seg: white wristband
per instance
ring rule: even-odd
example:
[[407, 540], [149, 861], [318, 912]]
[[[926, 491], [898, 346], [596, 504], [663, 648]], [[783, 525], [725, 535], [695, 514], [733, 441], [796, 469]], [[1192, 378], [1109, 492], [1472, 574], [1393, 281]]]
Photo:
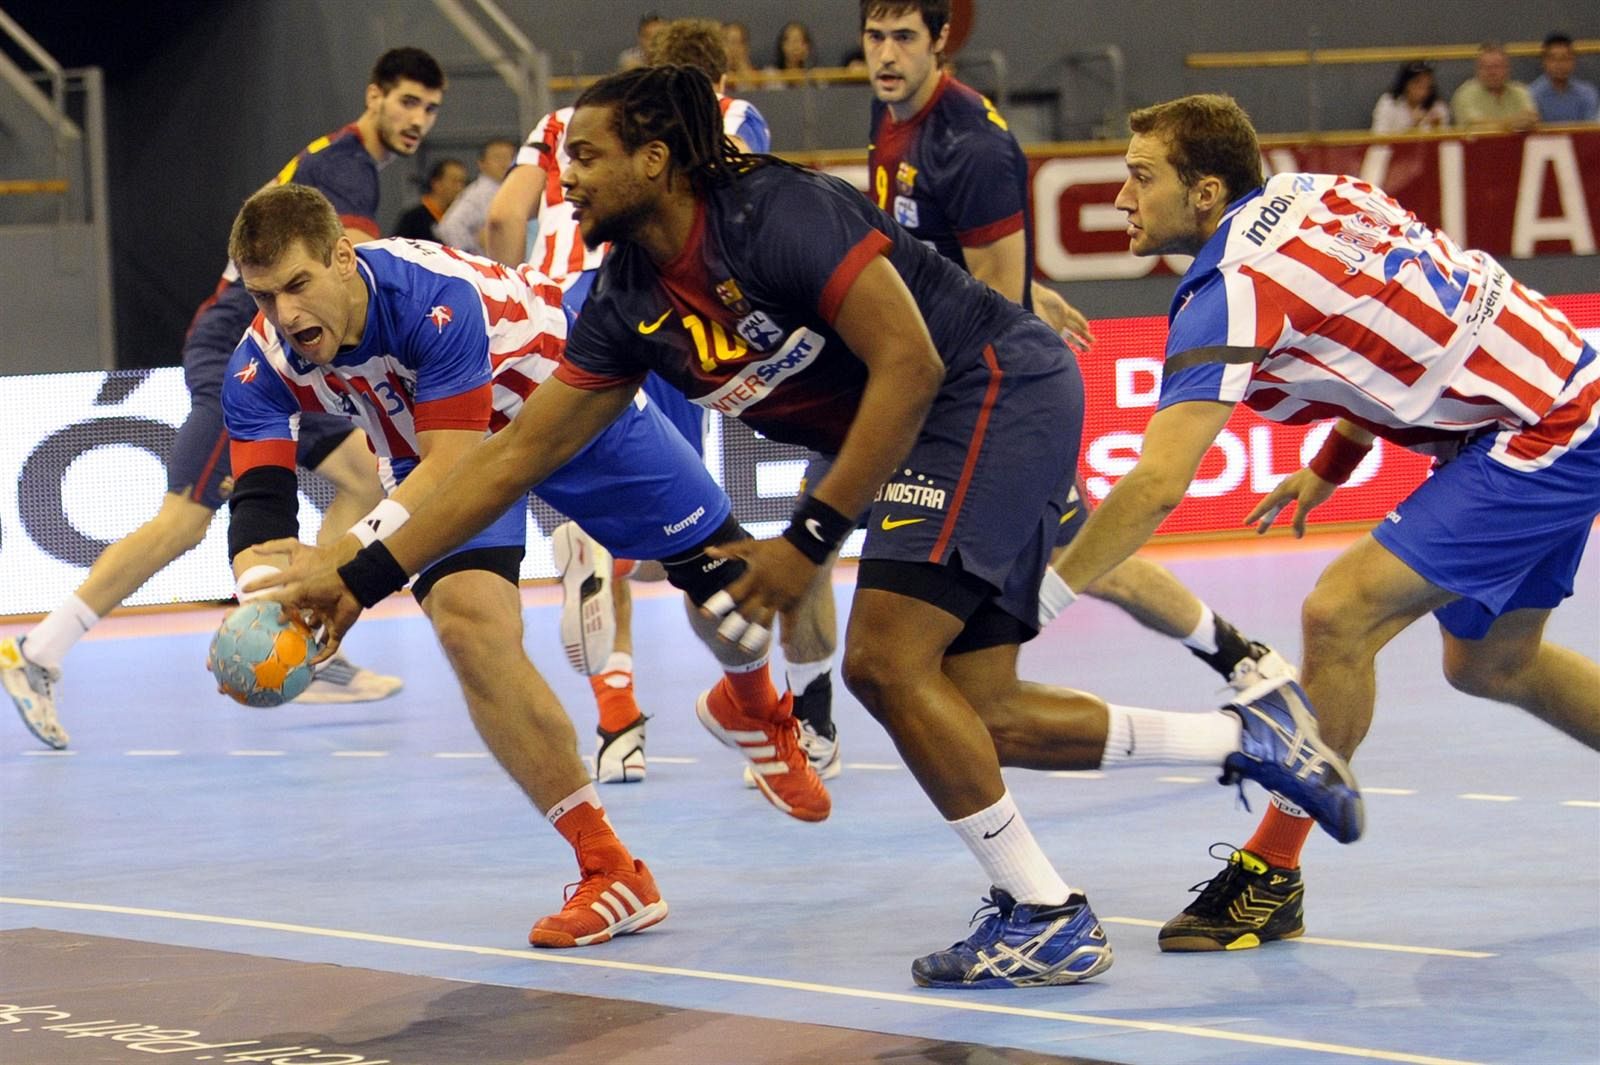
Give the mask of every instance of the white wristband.
[[1063, 611], [1072, 605], [1078, 597], [1054, 569], [1047, 566], [1039, 591], [1039, 623], [1041, 629], [1048, 625]]
[[392, 498], [386, 498], [376, 505], [370, 512], [351, 527], [349, 532], [355, 536], [364, 547], [391, 534], [405, 523], [410, 515], [404, 506]]
[[244, 591], [245, 587], [264, 577], [282, 572], [280, 567], [263, 564], [258, 564], [250, 567], [236, 579], [235, 592], [237, 599], [241, 603], [269, 594], [267, 589], [251, 592]]

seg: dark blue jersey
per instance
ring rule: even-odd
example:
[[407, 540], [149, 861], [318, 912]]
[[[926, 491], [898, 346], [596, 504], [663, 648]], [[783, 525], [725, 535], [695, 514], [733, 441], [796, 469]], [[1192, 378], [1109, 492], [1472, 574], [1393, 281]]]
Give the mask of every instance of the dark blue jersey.
[[873, 258], [886, 255], [915, 298], [950, 379], [982, 360], [984, 347], [1025, 313], [927, 247], [837, 177], [770, 162], [709, 193], [700, 203], [687, 246], [673, 261], [658, 267], [639, 246], [619, 241], [604, 261], [556, 376], [577, 387], [597, 389], [639, 379], [653, 369], [697, 404], [740, 419], [771, 438], [829, 453], [837, 452], [855, 415], [867, 377], [866, 367], [833, 330], [833, 322], [847, 291]]
[[[346, 227], [366, 233], [375, 238], [380, 235], [376, 221], [379, 199], [379, 175], [377, 163], [363, 145], [358, 126], [351, 124], [312, 142], [279, 171], [270, 184], [300, 183], [319, 189], [330, 201]], [[257, 313], [253, 300], [244, 292], [237, 270], [230, 261], [213, 295], [198, 309], [190, 325], [185, 345], [186, 362], [194, 355], [215, 354], [218, 362], [224, 364]]]
[[[1004, 119], [981, 94], [944, 73], [930, 101], [911, 118], [897, 123], [886, 103], [874, 100], [868, 157], [872, 199], [917, 237], [966, 270], [964, 248], [986, 245], [1021, 230], [1025, 237], [1025, 281], [1032, 278], [1034, 261], [1032, 230], [1029, 222], [1027, 161]], [[1024, 285], [1024, 305], [1032, 307]]]

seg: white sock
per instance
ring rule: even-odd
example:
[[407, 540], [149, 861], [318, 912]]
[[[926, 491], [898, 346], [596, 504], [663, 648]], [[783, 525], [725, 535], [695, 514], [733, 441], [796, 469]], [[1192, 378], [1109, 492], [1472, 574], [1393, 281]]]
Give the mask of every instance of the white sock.
[[1039, 846], [1007, 791], [994, 805], [966, 817], [947, 822], [967, 845], [993, 885], [1009, 893], [1020, 903], [1060, 905], [1075, 891], [1063, 881]]
[[603, 806], [594, 783], [589, 782], [552, 806], [546, 813], [547, 820], [553, 827], [560, 818], [580, 804], [586, 803], [603, 810]]
[[623, 652], [613, 652], [608, 658], [601, 675], [613, 673], [625, 673], [631, 675], [633, 671], [633, 659], [631, 654]]
[[1200, 621], [1192, 632], [1180, 641], [1186, 646], [1199, 651], [1204, 654], [1215, 654], [1218, 649], [1215, 630], [1215, 615], [1210, 607], [1202, 601]]
[[1109, 722], [1107, 739], [1101, 762], [1102, 767], [1129, 765], [1221, 765], [1224, 758], [1239, 749], [1242, 725], [1237, 715], [1220, 711], [1195, 713], [1162, 711], [1108, 704]]
[[801, 663], [787, 662], [785, 668], [785, 675], [788, 688], [797, 695], [805, 691], [813, 680], [829, 673], [832, 667], [833, 657], [830, 655], [818, 661]]
[[101, 619], [73, 593], [26, 635], [26, 657], [35, 664], [50, 669], [58, 669], [67, 652]]

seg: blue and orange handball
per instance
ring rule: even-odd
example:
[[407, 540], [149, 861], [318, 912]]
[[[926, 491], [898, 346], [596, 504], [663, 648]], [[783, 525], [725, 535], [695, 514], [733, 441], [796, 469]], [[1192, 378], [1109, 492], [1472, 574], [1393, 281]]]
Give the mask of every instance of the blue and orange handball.
[[284, 613], [281, 603], [269, 600], [258, 600], [241, 605], [226, 614], [209, 649], [207, 664], [223, 693], [250, 707], [274, 707], [297, 698], [311, 682], [314, 672], [310, 663], [321, 648], [315, 636], [298, 616]]

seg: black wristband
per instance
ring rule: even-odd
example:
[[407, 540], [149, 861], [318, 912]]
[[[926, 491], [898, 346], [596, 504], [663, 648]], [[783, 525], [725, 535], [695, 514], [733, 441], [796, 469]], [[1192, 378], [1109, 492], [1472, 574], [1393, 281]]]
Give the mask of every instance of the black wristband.
[[826, 562], [830, 554], [837, 550], [856, 523], [827, 504], [810, 496], [804, 496], [796, 507], [789, 525], [782, 536], [815, 564], [821, 565]]
[[394, 592], [404, 587], [409, 578], [382, 540], [377, 540], [358, 551], [351, 561], [338, 568], [339, 577], [365, 608], [370, 608]]

